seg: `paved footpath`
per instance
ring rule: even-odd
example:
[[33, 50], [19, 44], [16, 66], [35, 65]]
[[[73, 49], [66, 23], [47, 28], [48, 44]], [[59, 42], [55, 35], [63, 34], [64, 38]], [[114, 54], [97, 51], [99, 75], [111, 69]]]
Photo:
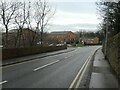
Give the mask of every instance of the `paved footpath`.
[[118, 85], [118, 81], [115, 76], [112, 72], [111, 68], [107, 60], [105, 60], [104, 55], [102, 51], [102, 49], [100, 49], [96, 52], [93, 64], [93, 68], [90, 82], [89, 88], [120, 88], [119, 83]]
[[[48, 57], [46, 56], [51, 56], [59, 54], [66, 53], [72, 51], [73, 51], [77, 48], [67, 48], [67, 49], [56, 51], [44, 53], [37, 54], [31, 55], [26, 56], [28, 55], [20, 57], [11, 59], [3, 60], [2, 61], [2, 66], [10, 65], [13, 64], [21, 62], [28, 61], [39, 58]], [[0, 64], [0, 66], [1, 66], [1, 65]]]

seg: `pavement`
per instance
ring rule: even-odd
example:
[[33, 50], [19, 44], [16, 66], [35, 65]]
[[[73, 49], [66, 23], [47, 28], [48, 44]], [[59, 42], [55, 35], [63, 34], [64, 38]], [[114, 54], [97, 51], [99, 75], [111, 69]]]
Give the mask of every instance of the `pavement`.
[[73, 51], [76, 49], [74, 47], [70, 47], [72, 48], [68, 48], [63, 50], [56, 51], [45, 53], [36, 54], [24, 56], [10, 59], [2, 60], [2, 66], [5, 66], [14, 64], [22, 62], [24, 62], [32, 60], [39, 58], [41, 58], [45, 57], [59, 54], [64, 53], [71, 52], [69, 51]]
[[101, 48], [98, 50], [97, 51], [94, 58], [92, 71], [92, 75], [91, 76], [89, 88], [120, 88], [118, 81], [113, 72], [107, 60], [105, 60], [104, 55]]

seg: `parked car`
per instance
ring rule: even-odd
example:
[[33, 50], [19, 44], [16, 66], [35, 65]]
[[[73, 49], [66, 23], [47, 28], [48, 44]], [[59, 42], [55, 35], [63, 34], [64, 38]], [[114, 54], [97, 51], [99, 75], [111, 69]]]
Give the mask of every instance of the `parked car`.
[[65, 44], [58, 44], [55, 46], [63, 46]]
[[50, 44], [47, 46], [54, 46], [54, 44]]

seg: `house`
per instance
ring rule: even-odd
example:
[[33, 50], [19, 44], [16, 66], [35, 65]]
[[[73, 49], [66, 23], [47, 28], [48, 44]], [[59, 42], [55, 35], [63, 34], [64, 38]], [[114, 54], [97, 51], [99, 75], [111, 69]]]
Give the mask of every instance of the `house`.
[[[13, 29], [8, 32], [8, 42], [7, 43], [9, 48], [17, 47], [21, 46], [19, 47], [24, 47], [31, 46], [37, 43], [38, 39], [37, 41], [38, 37], [38, 33], [37, 33], [34, 31], [28, 28], [24, 28], [24, 30], [23, 28], [21, 32], [19, 29]], [[3, 44], [2, 42], [3, 46], [5, 46], [5, 43], [6, 33], [2, 33], [2, 40]]]
[[99, 44], [99, 38], [97, 37], [87, 37], [82, 39], [82, 44], [93, 45]]
[[55, 32], [51, 32], [48, 36], [48, 40], [49, 38], [50, 43], [74, 43], [76, 40], [76, 35], [71, 31], [59, 31]]

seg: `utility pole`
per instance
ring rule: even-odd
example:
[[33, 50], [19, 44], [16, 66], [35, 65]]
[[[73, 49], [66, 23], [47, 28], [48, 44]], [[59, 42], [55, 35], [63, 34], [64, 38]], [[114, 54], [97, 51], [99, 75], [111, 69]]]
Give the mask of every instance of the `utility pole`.
[[105, 58], [107, 58], [107, 49], [108, 37], [108, 33], [109, 21], [108, 22], [109, 16], [109, 4], [108, 2], [107, 14], [107, 20], [106, 29], [105, 42]]

